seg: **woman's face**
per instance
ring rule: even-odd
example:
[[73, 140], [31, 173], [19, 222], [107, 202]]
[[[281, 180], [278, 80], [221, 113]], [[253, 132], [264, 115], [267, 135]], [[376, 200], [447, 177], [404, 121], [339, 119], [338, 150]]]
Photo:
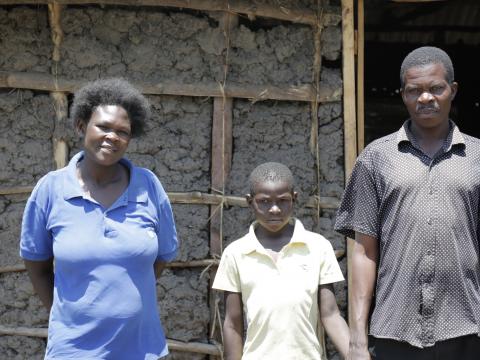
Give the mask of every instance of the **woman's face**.
[[131, 125], [130, 120], [126, 111], [123, 107], [115, 105], [103, 105], [97, 107], [93, 113], [87, 125], [80, 124], [79, 129], [84, 135], [84, 149], [86, 157], [98, 164], [104, 166], [110, 166], [116, 164], [123, 156], [128, 146], [131, 136]]

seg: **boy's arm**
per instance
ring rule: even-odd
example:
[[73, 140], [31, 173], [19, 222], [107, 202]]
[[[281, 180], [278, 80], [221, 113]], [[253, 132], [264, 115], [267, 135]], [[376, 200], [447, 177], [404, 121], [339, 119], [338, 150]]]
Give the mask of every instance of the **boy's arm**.
[[343, 358], [347, 357], [349, 345], [349, 330], [345, 321], [339, 311], [335, 297], [332, 284], [319, 285], [319, 306], [321, 322], [326, 332]]
[[348, 359], [363, 360], [367, 360], [371, 359], [368, 349], [367, 325], [376, 277], [376, 272], [378, 257], [378, 240], [371, 236], [356, 232], [351, 265], [352, 283], [351, 315], [350, 332], [350, 346]]
[[241, 293], [229, 292], [225, 292], [225, 302], [226, 310], [223, 333], [224, 337], [224, 346], [225, 360], [240, 360], [243, 353], [243, 333], [244, 331], [243, 326], [244, 322], [243, 315], [243, 306]]

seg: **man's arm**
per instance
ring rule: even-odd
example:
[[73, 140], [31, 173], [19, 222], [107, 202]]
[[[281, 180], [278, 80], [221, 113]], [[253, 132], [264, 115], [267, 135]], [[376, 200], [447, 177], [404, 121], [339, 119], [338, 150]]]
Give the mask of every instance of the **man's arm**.
[[327, 334], [334, 344], [338, 351], [339, 351], [343, 358], [346, 358], [349, 346], [349, 330], [345, 321], [339, 311], [335, 297], [332, 284], [319, 285], [319, 300], [320, 316], [322, 324]]
[[243, 353], [243, 333], [244, 331], [243, 326], [244, 322], [243, 315], [243, 306], [241, 293], [225, 292], [225, 302], [226, 310], [223, 333], [224, 337], [224, 346], [225, 360], [240, 360]]
[[49, 312], [51, 308], [53, 301], [54, 276], [53, 263], [53, 258], [45, 261], [36, 261], [24, 260], [25, 265], [26, 269], [35, 291], [38, 295], [43, 304]]
[[347, 359], [352, 360], [362, 360], [370, 359], [368, 348], [367, 323], [376, 279], [376, 273], [378, 257], [378, 240], [374, 237], [356, 232], [353, 250], [351, 266], [352, 281], [351, 286], [351, 308], [350, 339], [349, 353]]

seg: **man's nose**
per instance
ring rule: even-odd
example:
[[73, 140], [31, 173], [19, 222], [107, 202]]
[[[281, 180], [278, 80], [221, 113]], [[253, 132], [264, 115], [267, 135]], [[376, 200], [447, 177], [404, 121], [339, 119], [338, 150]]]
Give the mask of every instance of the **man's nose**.
[[433, 95], [429, 92], [427, 91], [423, 91], [419, 97], [418, 100], [419, 102], [426, 103], [433, 101], [434, 99]]

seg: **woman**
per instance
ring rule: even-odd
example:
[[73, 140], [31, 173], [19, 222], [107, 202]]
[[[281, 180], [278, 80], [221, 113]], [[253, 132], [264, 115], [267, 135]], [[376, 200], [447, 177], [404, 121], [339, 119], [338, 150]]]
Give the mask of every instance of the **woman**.
[[35, 290], [50, 313], [47, 349], [45, 359], [113, 359], [118, 360], [157, 359], [169, 353], [157, 310], [155, 276], [159, 276], [165, 263], [175, 257], [178, 245], [171, 207], [166, 194], [156, 176], [148, 170], [136, 167], [123, 157], [131, 138], [141, 132], [143, 123], [149, 117], [149, 105], [145, 97], [123, 79], [108, 79], [89, 83], [75, 94], [71, 112], [76, 130], [82, 135], [83, 150], [72, 158], [67, 167], [49, 173], [38, 182], [27, 203], [23, 217], [20, 252]]

